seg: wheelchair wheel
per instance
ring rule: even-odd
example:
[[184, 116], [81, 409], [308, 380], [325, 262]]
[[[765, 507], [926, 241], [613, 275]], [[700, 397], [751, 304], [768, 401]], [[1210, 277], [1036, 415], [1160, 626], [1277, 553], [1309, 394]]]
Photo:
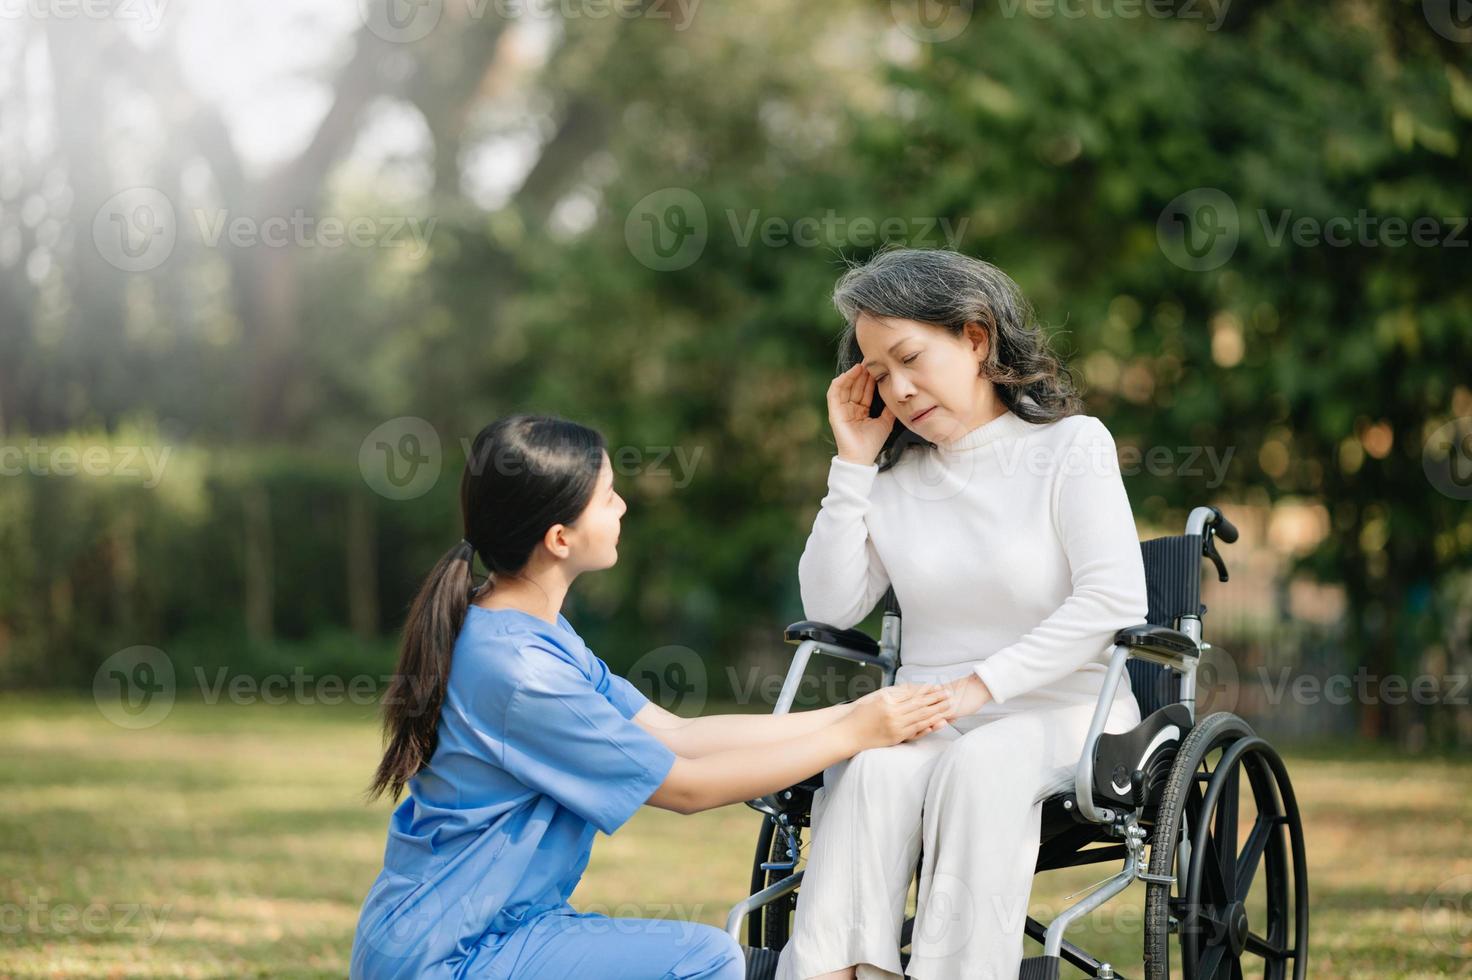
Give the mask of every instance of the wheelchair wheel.
[[1145, 975], [1150, 980], [1171, 978], [1170, 948], [1172, 932], [1180, 938], [1181, 961], [1177, 975], [1187, 980], [1239, 980], [1248, 972], [1273, 980], [1302, 980], [1306, 975], [1309, 912], [1304, 841], [1299, 808], [1280, 756], [1238, 716], [1223, 712], [1210, 715], [1197, 724], [1182, 743], [1157, 811], [1148, 872], [1175, 878], [1175, 885], [1147, 882], [1145, 921]]

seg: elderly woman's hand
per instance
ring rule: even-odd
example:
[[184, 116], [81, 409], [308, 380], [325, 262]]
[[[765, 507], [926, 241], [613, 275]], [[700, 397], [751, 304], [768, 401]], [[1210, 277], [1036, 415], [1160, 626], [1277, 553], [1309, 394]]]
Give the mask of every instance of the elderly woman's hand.
[[942, 684], [898, 684], [878, 689], [855, 701], [843, 721], [856, 736], [859, 749], [892, 745], [924, 736], [947, 723], [947, 716], [951, 708], [951, 694]]
[[959, 717], [964, 717], [975, 713], [992, 700], [990, 691], [978, 675], [973, 672], [943, 686], [951, 693], [953, 713], [950, 720]]
[[904, 699], [923, 696], [929, 694], [932, 701], [934, 692], [942, 693], [943, 699], [937, 713], [928, 725], [912, 734], [907, 740], [923, 737], [943, 727], [959, 715], [957, 708], [956, 692], [950, 685], [934, 683], [897, 683], [886, 687], [882, 687], [850, 703], [849, 708], [852, 710], [873, 700], [882, 697]]

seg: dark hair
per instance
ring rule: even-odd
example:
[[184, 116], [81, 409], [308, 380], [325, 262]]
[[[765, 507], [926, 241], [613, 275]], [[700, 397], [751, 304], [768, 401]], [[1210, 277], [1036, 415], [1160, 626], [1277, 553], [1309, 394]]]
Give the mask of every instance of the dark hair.
[[[851, 267], [836, 283], [832, 301], [848, 325], [839, 340], [837, 374], [842, 374], [863, 359], [855, 332], [859, 316], [907, 319], [939, 326], [960, 337], [968, 323], [978, 323], [989, 335], [988, 351], [980, 373], [991, 380], [1001, 401], [1021, 419], [1042, 424], [1083, 411], [1070, 370], [1054, 353], [1046, 336], [1017, 284], [995, 265], [946, 249], [917, 249], [892, 246], [881, 249], [866, 263]], [[897, 420], [879, 456], [880, 469], [892, 468], [909, 444], [931, 445]], [[882, 411], [882, 400], [876, 391], [871, 415], [877, 416]]]
[[437, 726], [448, 683], [453, 649], [473, 594], [472, 565], [476, 555], [492, 575], [514, 575], [522, 570], [550, 526], [571, 523], [585, 510], [595, 489], [606, 447], [603, 437], [592, 429], [554, 417], [516, 415], [496, 420], [481, 430], [474, 439], [460, 484], [460, 502], [465, 542], [452, 547], [434, 566], [412, 602], [403, 631], [397, 667], [385, 693], [382, 710], [386, 749], [367, 794], [370, 801], [387, 792], [397, 801], [407, 781], [428, 763], [437, 745]]

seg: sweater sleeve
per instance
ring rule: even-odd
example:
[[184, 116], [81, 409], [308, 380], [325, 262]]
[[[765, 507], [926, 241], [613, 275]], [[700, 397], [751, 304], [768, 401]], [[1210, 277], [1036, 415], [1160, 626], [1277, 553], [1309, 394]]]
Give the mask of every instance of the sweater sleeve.
[[1104, 655], [1119, 628], [1144, 623], [1148, 608], [1143, 562], [1136, 528], [1119, 469], [1116, 445], [1110, 433], [1099, 420], [1089, 417], [1063, 455], [1054, 487], [1053, 518], [1070, 570], [1072, 593], [1056, 610], [1025, 635], [979, 663], [974, 669], [998, 703], [1057, 681]]
[[850, 628], [863, 619], [889, 587], [889, 578], [869, 537], [864, 518], [870, 505], [869, 497], [879, 466], [857, 464], [834, 457], [830, 466], [827, 491], [799, 562], [799, 586], [806, 617], [840, 628]]

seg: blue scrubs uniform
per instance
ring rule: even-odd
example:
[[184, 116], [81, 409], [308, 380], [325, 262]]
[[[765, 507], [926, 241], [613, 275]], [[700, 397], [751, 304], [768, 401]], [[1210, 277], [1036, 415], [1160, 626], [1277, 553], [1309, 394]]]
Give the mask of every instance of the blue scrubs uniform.
[[631, 720], [648, 700], [590, 651], [562, 615], [555, 626], [527, 612], [470, 606], [456, 643], [433, 758], [407, 785], [408, 794], [391, 816], [383, 869], [363, 904], [349, 968], [354, 980], [393, 978], [648, 978], [744, 978], [741, 947], [714, 926], [675, 920], [613, 918], [574, 910], [567, 902], [588, 863], [595, 829], [610, 835], [628, 820], [663, 782], [675, 761], [674, 753]]

